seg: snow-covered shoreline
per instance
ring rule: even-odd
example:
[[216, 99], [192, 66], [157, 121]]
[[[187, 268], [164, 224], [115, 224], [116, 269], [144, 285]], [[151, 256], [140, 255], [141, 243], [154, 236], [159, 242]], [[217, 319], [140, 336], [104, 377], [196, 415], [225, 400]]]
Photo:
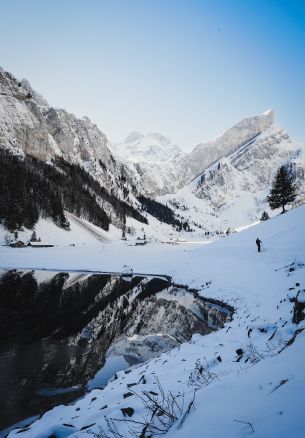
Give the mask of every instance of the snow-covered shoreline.
[[[133, 392], [140, 394], [144, 391], [158, 392], [158, 380], [165, 392], [185, 394], [185, 403], [191, 399], [194, 389], [190, 378], [194, 373], [198, 359], [213, 377], [208, 386], [201, 382], [196, 393], [195, 406], [179, 430], [178, 425], [180, 420], [174, 423], [167, 436], [181, 437], [200, 436], [203, 430], [208, 437], [243, 437], [252, 433], [250, 423], [258, 437], [303, 437], [305, 425], [303, 410], [305, 399], [304, 393], [305, 339], [303, 333], [304, 321], [297, 325], [292, 322], [293, 303], [287, 298], [305, 287], [305, 269], [301, 266], [305, 261], [305, 235], [304, 230], [305, 208], [301, 207], [288, 213], [242, 232], [203, 246], [172, 246], [153, 244], [139, 248], [115, 243], [101, 247], [46, 249], [22, 249], [18, 250], [2, 247], [0, 251], [0, 265], [35, 268], [42, 267], [68, 269], [82, 268], [119, 270], [126, 261], [137, 271], [165, 273], [172, 276], [174, 281], [198, 288], [203, 296], [224, 301], [235, 308], [234, 319], [222, 329], [207, 336], [194, 335], [191, 341], [142, 365], [133, 367], [129, 373], [119, 372], [116, 380], [110, 382], [104, 390], [94, 390], [74, 405], [58, 407], [47, 413], [21, 434], [26, 437], [71, 436], [96, 436], [102, 427], [107, 432], [106, 417], [119, 420], [116, 424], [122, 436], [130, 436], [130, 423], [122, 421], [126, 418], [121, 409], [131, 407], [135, 410], [129, 420], [142, 421], [145, 410], [139, 397], [133, 394], [127, 397], [131, 383]], [[265, 252], [256, 253], [255, 242], [257, 235], [263, 241]], [[237, 352], [240, 348], [242, 352], [240, 360]], [[293, 345], [285, 347], [289, 340]], [[16, 436], [17, 430], [9, 435]]]

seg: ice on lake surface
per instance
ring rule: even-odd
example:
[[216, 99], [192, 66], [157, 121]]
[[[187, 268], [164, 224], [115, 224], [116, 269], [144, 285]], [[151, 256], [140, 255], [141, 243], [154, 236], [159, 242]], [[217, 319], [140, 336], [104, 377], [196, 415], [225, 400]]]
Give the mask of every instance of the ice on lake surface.
[[113, 376], [119, 371], [127, 369], [132, 365], [137, 362], [137, 361], [130, 358], [120, 355], [118, 356], [113, 356], [107, 357], [104, 365], [88, 383], [87, 385], [88, 391], [96, 388], [100, 388], [104, 387]]

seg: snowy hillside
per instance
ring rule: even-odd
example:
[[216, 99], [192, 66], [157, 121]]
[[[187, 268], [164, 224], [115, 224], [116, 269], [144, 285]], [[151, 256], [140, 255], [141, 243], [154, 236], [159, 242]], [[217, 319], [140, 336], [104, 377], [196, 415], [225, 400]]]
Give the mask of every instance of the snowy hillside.
[[[104, 389], [95, 389], [73, 405], [55, 407], [31, 425], [11, 432], [9, 437], [18, 436], [42, 438], [52, 436], [70, 437], [97, 436], [111, 436], [111, 429], [116, 431], [118, 437], [146, 436], [162, 432], [169, 437], [196, 437], [204, 434], [210, 438], [234, 438], [250, 436], [285, 438], [289, 436], [300, 438], [304, 436], [305, 421], [303, 413], [305, 400], [304, 390], [305, 342], [304, 330], [305, 244], [304, 224], [305, 207], [301, 207], [257, 226], [207, 245], [151, 246], [138, 248], [121, 245], [121, 250], [115, 245], [104, 245], [103, 269], [111, 271], [119, 270], [123, 262], [127, 259], [136, 272], [157, 272], [171, 275], [175, 283], [186, 284], [198, 289], [201, 296], [222, 301], [234, 307], [233, 319], [222, 328], [205, 336], [197, 334], [188, 342], [141, 365], [135, 365], [129, 370], [117, 372], [114, 380], [110, 381]], [[1, 253], [9, 265], [34, 267], [43, 265], [50, 269], [56, 262], [63, 270], [85, 266], [71, 247], [52, 255], [47, 250], [40, 256], [31, 251], [25, 260], [21, 251], [18, 255], [7, 248]], [[91, 268], [100, 268], [99, 249], [82, 252]], [[263, 252], [258, 253], [255, 246], [257, 235], [263, 242]], [[155, 408], [159, 415], [152, 414]]]

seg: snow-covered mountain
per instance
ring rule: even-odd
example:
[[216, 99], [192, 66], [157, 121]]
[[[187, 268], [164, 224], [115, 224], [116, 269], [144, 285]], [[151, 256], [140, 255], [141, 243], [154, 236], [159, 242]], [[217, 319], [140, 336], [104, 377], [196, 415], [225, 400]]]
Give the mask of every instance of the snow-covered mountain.
[[[108, 220], [119, 227], [123, 225], [123, 216], [128, 216], [132, 210], [131, 216], [141, 220], [139, 214], [140, 206], [136, 199], [138, 193], [137, 182], [128, 168], [114, 158], [108, 147], [108, 141], [106, 135], [86, 117], [80, 119], [64, 110], [49, 106], [46, 100], [33, 89], [27, 80], [18, 81], [13, 75], [2, 70], [0, 74], [0, 150], [2, 158], [1, 203], [8, 206], [5, 211], [1, 211], [1, 217], [6, 219], [6, 223], [10, 222], [10, 228], [15, 229], [27, 224], [16, 220], [16, 214], [20, 216], [31, 216], [31, 211], [35, 210], [34, 217], [30, 221], [30, 226], [37, 221], [36, 213], [45, 216], [53, 218], [57, 224], [68, 227], [64, 221], [63, 207], [85, 219], [94, 220], [96, 225], [107, 227]], [[18, 168], [18, 175], [26, 174], [18, 188], [13, 188], [11, 178], [13, 170]], [[21, 215], [17, 206], [19, 202], [18, 195], [23, 203]], [[31, 199], [26, 199], [26, 195], [36, 192]], [[66, 185], [62, 180], [66, 174]], [[36, 190], [32, 186], [34, 177]], [[50, 200], [44, 203], [44, 198]], [[20, 193], [24, 189], [26, 193]]]
[[136, 132], [131, 134], [124, 143], [113, 147], [116, 153], [137, 177], [145, 192], [154, 197], [158, 196], [159, 202], [168, 203], [182, 216], [207, 231], [224, 230], [241, 226], [259, 220], [263, 211], [268, 209], [266, 198], [276, 171], [281, 165], [292, 164], [298, 180], [299, 190], [298, 203], [305, 201], [305, 148], [290, 138], [288, 133], [274, 122], [274, 110], [269, 110], [259, 115], [246, 118], [215, 139], [200, 144], [187, 154], [180, 151], [177, 155], [176, 150], [168, 139], [158, 135], [152, 141], [151, 135], [145, 136]]
[[[265, 200], [275, 173], [281, 165], [291, 163], [298, 178], [299, 190], [298, 203], [305, 202], [305, 149], [290, 138], [288, 133], [274, 123], [274, 111], [269, 110], [259, 115], [246, 118], [215, 139], [200, 144], [187, 153], [165, 136], [155, 133], [144, 135], [138, 132], [131, 132], [123, 143], [111, 145], [103, 132], [86, 117], [80, 119], [64, 110], [49, 106], [46, 100], [33, 89], [27, 80], [18, 81], [12, 74], [1, 70], [0, 78], [0, 151], [8, 151], [13, 155], [32, 157], [44, 163], [52, 164], [54, 169], [60, 172], [67, 172], [66, 163], [78, 172], [79, 192], [84, 189], [84, 197], [95, 196], [95, 200], [87, 201], [88, 206], [92, 202], [98, 205], [94, 210], [102, 209], [114, 225], [122, 228], [125, 215], [145, 221], [139, 214], [142, 207], [137, 199], [139, 195], [145, 194], [171, 206], [182, 221], [186, 220], [206, 231], [234, 228], [257, 221], [264, 210], [269, 210]], [[94, 217], [98, 226], [107, 222], [106, 217], [102, 220], [96, 218], [96, 213], [92, 216], [80, 205], [70, 200], [64, 208], [74, 214], [90, 221]], [[70, 169], [67, 175], [72, 190], [74, 174]], [[87, 173], [93, 179], [85, 182]], [[27, 168], [34, 167], [33, 161]], [[81, 199], [79, 194], [73, 200]], [[95, 181], [99, 184], [93, 189]]]
[[[88, 118], [80, 119], [62, 109], [52, 108], [25, 80], [21, 82], [0, 68], [0, 244], [0, 268], [10, 267], [1, 279], [4, 343], [18, 331], [27, 345], [14, 343], [12, 353], [2, 355], [4, 402], [10, 412], [21, 400], [32, 401], [23, 391], [30, 385], [41, 405], [28, 415], [42, 411], [43, 396], [78, 389], [87, 394], [75, 393], [75, 404], [59, 405], [40, 417], [31, 417], [3, 433], [22, 437], [145, 436], [162, 435], [178, 438], [202, 436], [235, 438], [255, 435], [263, 437], [304, 437], [304, 419], [305, 313], [304, 206], [250, 228], [268, 207], [265, 199], [278, 166], [289, 164], [296, 175], [299, 191], [296, 205], [305, 201], [305, 148], [292, 140], [286, 132], [275, 124], [273, 110], [245, 119], [214, 140], [200, 144], [186, 154], [160, 134], [144, 135], [134, 132], [120, 145], [110, 146], [106, 136]], [[26, 243], [33, 231], [51, 248], [36, 249], [40, 244], [32, 240], [33, 247], [12, 249], [2, 237], [8, 228], [13, 237]], [[123, 368], [113, 369], [102, 385], [91, 385], [102, 369], [95, 373], [104, 362], [118, 355], [126, 361]], [[229, 228], [240, 230], [242, 226], [249, 229], [222, 239], [214, 235]], [[33, 333], [35, 356], [29, 356], [30, 343], [25, 333]], [[188, 222], [195, 231], [185, 232], [189, 241], [174, 241], [188, 228]], [[258, 253], [254, 244], [258, 236], [263, 241], [263, 251]], [[58, 367], [45, 364], [39, 351]], [[24, 327], [16, 309], [17, 304], [23, 313]], [[45, 385], [39, 394], [34, 385], [40, 382]], [[39, 336], [43, 337], [41, 350], [36, 343]], [[80, 383], [89, 384], [81, 388], [70, 387]], [[154, 195], [159, 203], [142, 195]], [[26, 360], [16, 360], [19, 351]], [[128, 239], [122, 239], [121, 227]], [[16, 388], [16, 399], [10, 385]], [[54, 340], [52, 349], [45, 348]]]
[[113, 144], [110, 146], [113, 151], [128, 161], [136, 163], [149, 162], [161, 162], [175, 159], [182, 154], [181, 148], [173, 143], [169, 138], [157, 133], [152, 133], [144, 135], [136, 131], [132, 131], [127, 137], [123, 143]]
[[[44, 161], [60, 156], [71, 163], [82, 165], [86, 163], [87, 168], [95, 171], [107, 186], [110, 186], [114, 176], [118, 176], [121, 172], [121, 167], [114, 159], [109, 149], [106, 135], [97, 128], [87, 117], [80, 119], [62, 109], [50, 107], [44, 98], [34, 91], [27, 80], [18, 81], [12, 74], [2, 71], [0, 75], [0, 141], [1, 147], [17, 150], [18, 149], [31, 156]], [[99, 159], [106, 167], [108, 172], [103, 172], [96, 164]]]
[[197, 185], [193, 191], [196, 196], [203, 199], [209, 199], [213, 206], [219, 208], [242, 192], [248, 192], [253, 193], [264, 190], [269, 186], [275, 170], [279, 168], [282, 164], [290, 162], [298, 158], [301, 153], [301, 147], [292, 141], [284, 130], [273, 125], [262, 133], [240, 147], [226, 158], [221, 158], [217, 163], [207, 169], [200, 177], [197, 181]]
[[255, 140], [255, 138], [271, 126], [274, 122], [274, 114], [273, 110], [269, 110], [260, 115], [246, 118], [236, 124], [222, 135], [213, 140], [202, 143], [198, 145], [185, 157], [178, 163], [184, 170], [184, 180], [188, 182], [203, 172], [207, 168], [219, 159], [227, 156], [243, 146]]
[[[227, 146], [221, 149], [217, 145], [215, 154], [209, 155], [209, 159], [205, 159], [205, 163], [213, 162], [198, 176], [176, 193], [163, 197], [163, 202], [168, 202], [176, 207], [176, 212], [181, 211], [207, 231], [225, 231], [229, 228], [237, 228], [260, 220], [263, 210], [271, 213], [266, 200], [272, 181], [277, 170], [282, 165], [290, 164], [296, 174], [299, 192], [297, 202], [302, 204], [305, 200], [305, 148], [291, 139], [286, 131], [271, 122], [273, 116], [271, 112], [261, 115], [266, 128], [259, 134], [245, 142], [246, 137], [242, 131], [238, 138], [238, 147], [234, 147], [234, 143], [221, 143], [221, 137], [215, 141], [215, 144]], [[223, 137], [230, 138], [232, 131], [234, 139], [239, 126], [245, 126], [245, 120], [227, 132]], [[196, 148], [193, 153], [197, 155], [200, 151]], [[213, 149], [209, 144], [207, 150]], [[254, 123], [252, 119], [245, 119], [250, 120], [250, 124]], [[196, 164], [196, 172], [200, 167]], [[245, 139], [241, 144], [240, 138]]]
[[[302, 196], [304, 191], [304, 161], [302, 157], [303, 146], [293, 141], [285, 131], [274, 123], [274, 110], [269, 110], [259, 115], [250, 117], [239, 122], [217, 138], [197, 145], [192, 151], [185, 153], [173, 146], [170, 141], [162, 136], [154, 134], [144, 136], [136, 132], [131, 134], [123, 144], [113, 146], [113, 150], [138, 178], [145, 192], [152, 196], [162, 196], [169, 195], [163, 200], [174, 199], [179, 199], [179, 203], [188, 204], [190, 195], [189, 191], [199, 198], [208, 201], [195, 207], [206, 212], [224, 207], [244, 195], [249, 198], [249, 203], [253, 202], [256, 193], [263, 192], [258, 197], [258, 204], [262, 204], [265, 192], [269, 190], [272, 179], [278, 167], [293, 160], [300, 180]], [[251, 206], [251, 211], [247, 212], [247, 217], [252, 218], [257, 212]], [[248, 219], [243, 215], [241, 222]], [[258, 212], [262, 209], [259, 205]]]
[[154, 196], [157, 194], [161, 195], [174, 192], [180, 187], [179, 183], [180, 179], [178, 169], [174, 164], [185, 155], [182, 151], [180, 147], [175, 144], [168, 138], [158, 133], [152, 133], [144, 135], [136, 131], [130, 133], [123, 143], [113, 144], [110, 147], [114, 154], [120, 158], [137, 178], [139, 186], [149, 195]]

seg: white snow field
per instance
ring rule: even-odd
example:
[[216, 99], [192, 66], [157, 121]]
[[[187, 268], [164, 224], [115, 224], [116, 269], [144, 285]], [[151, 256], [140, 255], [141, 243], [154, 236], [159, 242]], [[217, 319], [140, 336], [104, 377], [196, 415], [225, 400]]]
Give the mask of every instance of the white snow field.
[[[175, 283], [185, 284], [200, 290], [202, 296], [223, 301], [235, 308], [234, 318], [221, 329], [205, 336], [195, 334], [190, 342], [184, 344], [145, 363], [117, 373], [117, 377], [102, 390], [95, 389], [72, 405], [55, 407], [26, 429], [12, 431], [9, 436], [44, 438], [51, 437], [124, 437], [141, 436], [145, 417], [150, 418], [152, 414], [143, 403], [149, 397], [162, 405], [165, 411], [171, 408], [162, 404], [162, 393], [167, 401], [169, 392], [176, 398], [169, 417], [160, 408], [153, 418], [151, 427], [153, 431], [168, 429], [166, 436], [178, 438], [205, 437], [209, 438], [270, 437], [305, 437], [305, 338], [305, 322], [292, 323], [295, 296], [305, 289], [305, 207], [301, 207], [256, 226], [205, 245], [171, 245], [153, 244], [142, 247], [129, 246], [120, 242], [93, 246], [37, 249], [16, 249], [4, 247], [0, 248], [0, 266], [59, 269], [82, 269], [120, 271], [126, 262], [137, 272], [162, 273], [171, 275]], [[262, 240], [264, 249], [262, 253], [257, 252], [255, 241], [258, 236]], [[184, 416], [195, 394], [195, 399], [188, 415]], [[115, 435], [109, 431], [109, 426], [119, 434]], [[304, 301], [301, 292], [300, 305]]]

